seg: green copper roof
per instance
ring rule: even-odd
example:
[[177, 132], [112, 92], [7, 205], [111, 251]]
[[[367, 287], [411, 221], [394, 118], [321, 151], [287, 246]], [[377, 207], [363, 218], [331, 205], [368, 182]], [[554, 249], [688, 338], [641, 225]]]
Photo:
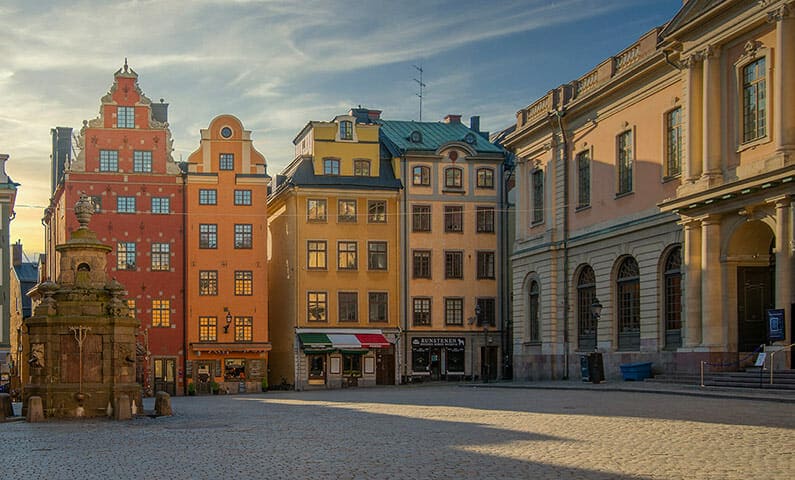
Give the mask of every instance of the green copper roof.
[[[504, 152], [502, 148], [491, 143], [479, 133], [460, 123], [425, 122], [403, 121], [380, 120], [380, 137], [401, 151], [435, 151], [443, 145], [453, 142], [462, 142], [470, 145], [480, 154], [500, 154]], [[419, 132], [419, 141], [412, 141], [412, 132]]]

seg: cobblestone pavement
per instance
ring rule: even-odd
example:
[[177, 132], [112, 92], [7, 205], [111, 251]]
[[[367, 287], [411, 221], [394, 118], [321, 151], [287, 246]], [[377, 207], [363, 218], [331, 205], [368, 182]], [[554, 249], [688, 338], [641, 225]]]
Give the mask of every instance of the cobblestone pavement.
[[173, 398], [174, 417], [144, 418], [124, 422], [98, 421], [50, 421], [33, 425], [21, 421], [0, 424], [0, 466], [6, 479], [147, 478], [368, 479], [372, 478], [463, 479], [486, 478], [521, 479], [533, 478], [596, 479], [692, 479], [791, 478], [795, 467], [795, 404], [626, 392], [465, 388], [444, 385], [305, 392], [276, 392], [254, 395]]

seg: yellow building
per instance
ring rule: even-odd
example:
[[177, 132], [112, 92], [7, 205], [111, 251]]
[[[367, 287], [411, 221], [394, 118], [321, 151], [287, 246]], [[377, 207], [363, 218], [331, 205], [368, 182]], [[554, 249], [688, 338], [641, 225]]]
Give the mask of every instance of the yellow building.
[[279, 176], [268, 202], [269, 231], [270, 311], [272, 341], [270, 380], [272, 385], [289, 384], [299, 390], [309, 388], [335, 388], [358, 385], [394, 384], [398, 364], [396, 342], [399, 330], [400, 273], [398, 200], [401, 184], [396, 164], [380, 158], [378, 112], [357, 108], [328, 122], [309, 122], [295, 139], [295, 159]]
[[207, 129], [201, 129], [201, 145], [188, 159], [185, 232], [186, 270], [186, 323], [187, 375], [198, 393], [208, 393], [213, 383], [230, 392], [259, 391], [268, 367], [268, 352], [271, 348], [268, 326], [268, 271], [265, 258], [267, 249], [267, 216], [264, 211], [270, 177], [266, 174], [266, 158], [253, 147], [250, 131], [244, 129], [240, 120], [231, 115], [221, 115], [212, 120]]
[[472, 117], [471, 127], [461, 124], [460, 115], [448, 115], [443, 122], [422, 122], [381, 120], [381, 139], [387, 156], [400, 164], [406, 184], [401, 203], [402, 233], [402, 276], [404, 280], [403, 357], [402, 373], [407, 380], [459, 380], [465, 378], [497, 379], [504, 375], [504, 358], [508, 336], [505, 327], [507, 299], [504, 265], [507, 250], [503, 212], [505, 150], [489, 142], [487, 133], [479, 131], [479, 117]]

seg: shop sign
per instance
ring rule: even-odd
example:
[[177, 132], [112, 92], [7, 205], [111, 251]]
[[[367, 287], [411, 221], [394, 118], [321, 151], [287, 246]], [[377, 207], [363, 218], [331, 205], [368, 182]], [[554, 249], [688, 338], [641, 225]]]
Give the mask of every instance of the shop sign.
[[767, 310], [768, 330], [768, 341], [778, 341], [785, 340], [785, 331], [784, 327], [785, 323], [784, 318], [785, 311], [782, 309], [771, 309]]
[[459, 347], [463, 348], [465, 345], [465, 337], [414, 337], [411, 341], [412, 347]]

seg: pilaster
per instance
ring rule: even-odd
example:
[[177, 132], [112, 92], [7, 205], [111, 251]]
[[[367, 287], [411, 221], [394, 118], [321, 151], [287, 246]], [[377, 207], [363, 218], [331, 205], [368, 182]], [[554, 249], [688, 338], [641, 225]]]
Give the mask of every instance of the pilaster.
[[795, 96], [795, 90], [792, 86], [795, 82], [795, 1], [788, 1], [768, 13], [768, 22], [776, 24], [776, 43], [774, 55], [774, 97], [779, 99], [773, 109], [773, 134], [777, 152], [795, 149]]
[[702, 156], [702, 176], [709, 178], [721, 176], [721, 127], [722, 117], [721, 113], [720, 56], [720, 48], [713, 46], [708, 46], [703, 52], [703, 90], [702, 97], [703, 133]]
[[721, 237], [720, 232], [720, 217], [716, 215], [708, 215], [701, 220], [702, 231], [701, 255], [702, 285], [702, 347], [723, 347], [725, 343], [725, 336], [723, 332], [723, 294], [725, 290], [721, 273], [720, 252]]
[[[776, 230], [775, 228], [776, 242], [775, 303], [775, 308], [781, 308], [785, 310], [785, 318], [790, 319], [792, 314], [791, 307], [793, 300], [793, 263], [793, 237], [794, 233], [791, 221], [791, 214], [793, 198], [789, 194], [771, 200], [775, 205]], [[792, 341], [792, 332], [787, 332], [790, 336], [790, 344]]]
[[701, 344], [702, 329], [701, 304], [701, 229], [700, 222], [695, 220], [684, 222], [684, 252], [683, 265], [684, 273], [683, 278], [684, 306], [683, 347], [692, 348]]
[[685, 80], [687, 92], [687, 108], [686, 112], [687, 138], [687, 153], [684, 168], [684, 178], [689, 181], [694, 181], [700, 177], [702, 172], [702, 93], [703, 85], [702, 57], [700, 53], [696, 53], [686, 58], [684, 62], [687, 67]]

